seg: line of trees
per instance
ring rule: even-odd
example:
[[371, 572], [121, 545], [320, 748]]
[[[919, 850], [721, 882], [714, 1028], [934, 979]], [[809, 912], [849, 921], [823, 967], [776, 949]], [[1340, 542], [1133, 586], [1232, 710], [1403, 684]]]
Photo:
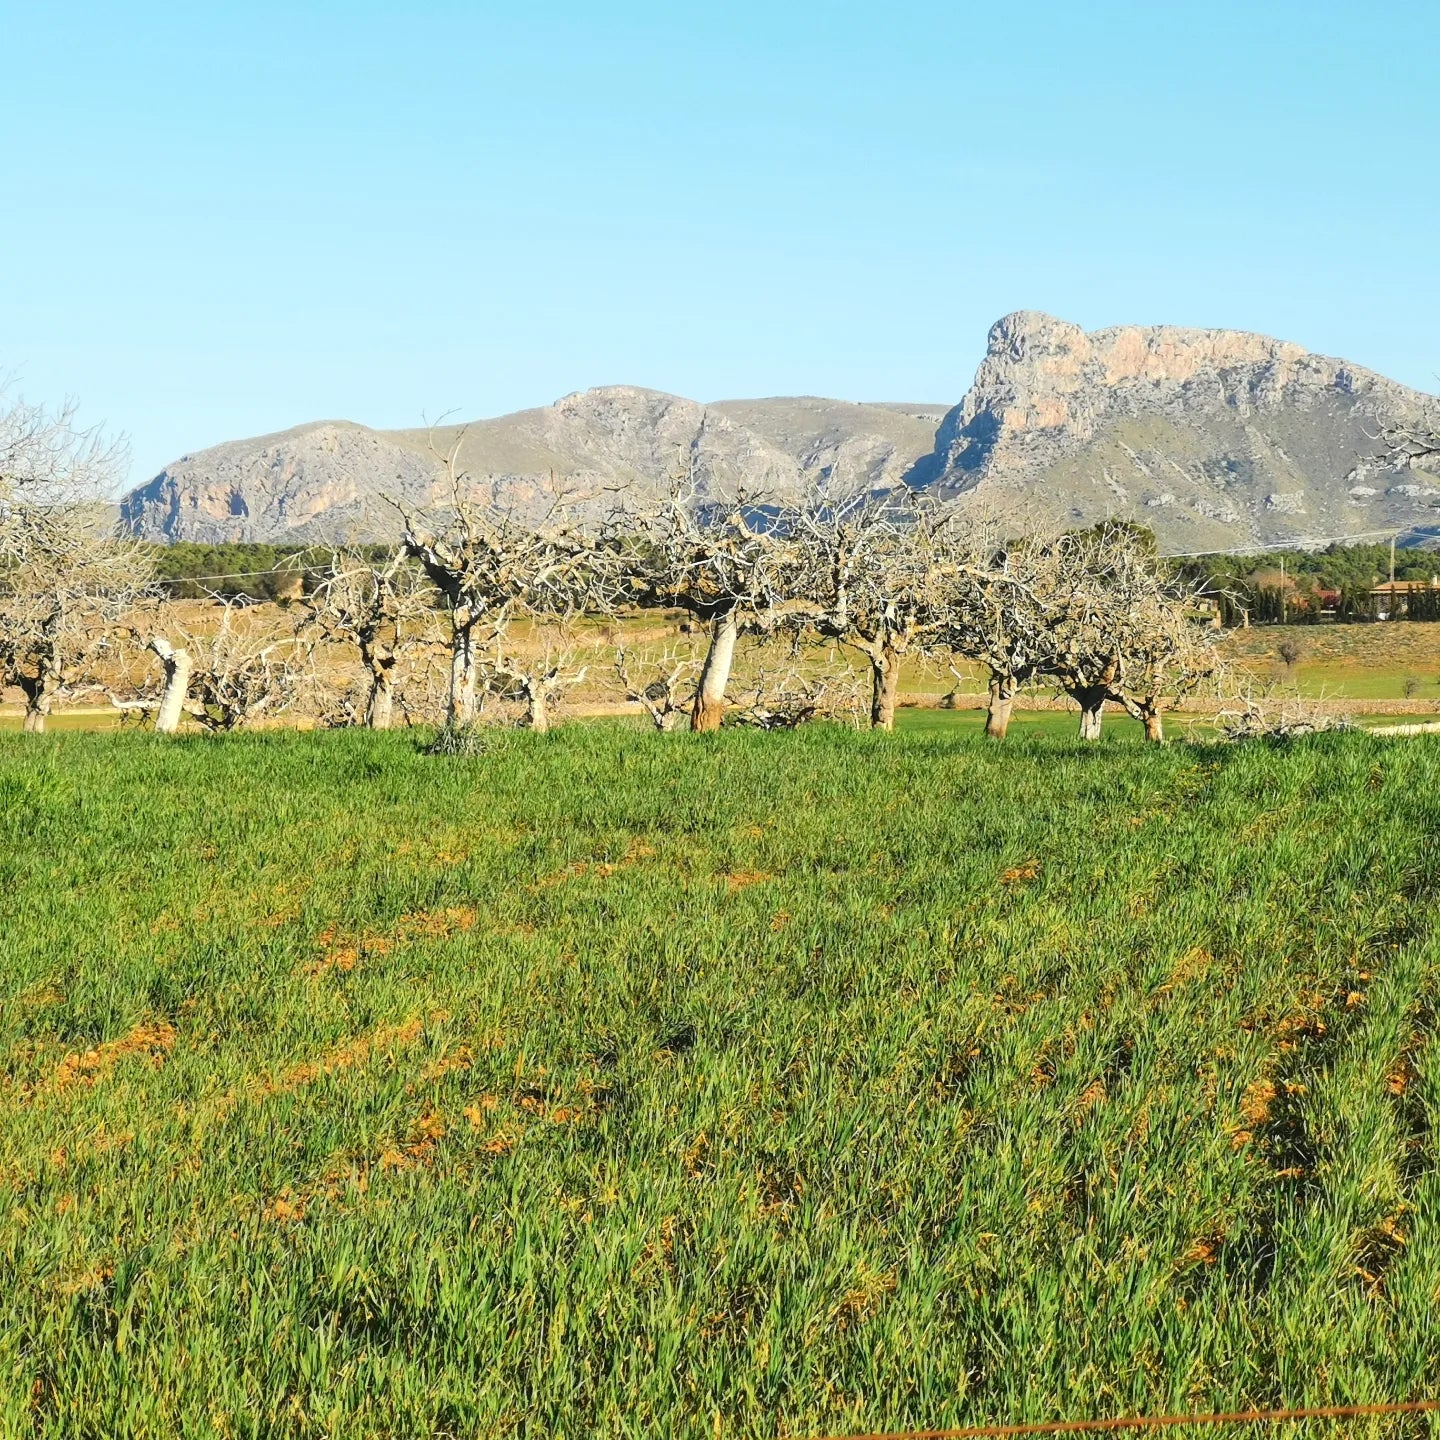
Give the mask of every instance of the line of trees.
[[[1314, 624], [1330, 618], [1339, 623], [1366, 623], [1396, 610], [1374, 593], [1376, 587], [1389, 578], [1390, 545], [1336, 542], [1320, 550], [1271, 551], [1262, 556], [1213, 555], [1188, 558], [1179, 565], [1180, 572], [1215, 599], [1224, 625], [1293, 623]], [[1419, 582], [1427, 588], [1409, 593], [1399, 610], [1407, 619], [1440, 620], [1440, 590], [1431, 591], [1427, 585], [1440, 570], [1440, 557], [1432, 550], [1401, 548], [1395, 554], [1395, 578], [1402, 582]]]
[[1140, 533], [1117, 525], [1048, 541], [1008, 542], [950, 508], [908, 492], [819, 494], [798, 505], [710, 495], [689, 475], [656, 500], [620, 493], [607, 515], [593, 520], [558, 493], [547, 514], [526, 518], [479, 499], [458, 466], [459, 444], [439, 459], [449, 500], [432, 516], [399, 507], [404, 539], [393, 551], [361, 546], [334, 549], [292, 605], [295, 622], [286, 634], [253, 622], [236, 599], [222, 598], [218, 621], [188, 630], [166, 596], [151, 550], [112, 533], [101, 499], [119, 474], [123, 451], [75, 423], [74, 413], [12, 404], [0, 420], [0, 682], [25, 694], [27, 730], [41, 731], [55, 702], [102, 691], [124, 710], [153, 712], [157, 729], [174, 730], [186, 715], [212, 730], [234, 729], [320, 693], [315, 654], [348, 646], [360, 663], [360, 691], [313, 703], [331, 722], [390, 726], [409, 682], [429, 683], [414, 658], [439, 614], [446, 625], [445, 721], [469, 726], [488, 696], [510, 701], [533, 730], [547, 729], [558, 696], [584, 676], [571, 643], [577, 621], [653, 608], [684, 611], [706, 635], [704, 658], [692, 678], [670, 658], [642, 676], [637, 656], [621, 654], [621, 680], [665, 729], [683, 712], [692, 731], [714, 731], [724, 719], [738, 642], [748, 636], [772, 657], [768, 683], [747, 708], [758, 724], [825, 714], [850, 690], [834, 657], [848, 653], [868, 679], [870, 725], [892, 729], [904, 661], [978, 662], [989, 676], [988, 734], [1003, 738], [1016, 693], [1043, 684], [1075, 698], [1085, 738], [1098, 737], [1105, 703], [1120, 703], [1160, 740], [1163, 708], [1216, 676], [1215, 651], [1195, 617], [1195, 589], [1166, 571]]
[[[869, 676], [869, 724], [892, 729], [903, 661], [977, 661], [989, 676], [988, 735], [1003, 738], [1016, 694], [1025, 687], [1051, 686], [1079, 703], [1083, 738], [1099, 738], [1105, 704], [1118, 703], [1143, 723], [1150, 739], [1163, 739], [1163, 711], [1181, 697], [1217, 680], [1220, 666], [1195, 588], [1158, 561], [1143, 532], [1118, 524], [1044, 541], [1007, 541], [957, 510], [908, 491], [821, 493], [799, 503], [777, 504], [760, 497], [716, 498], [689, 475], [656, 501], [621, 496], [604, 520], [586, 525], [558, 497], [545, 519], [529, 523], [472, 498], [452, 454], [446, 459], [452, 494], [442, 524], [402, 509], [405, 551], [419, 559], [451, 617], [448, 722], [462, 726], [474, 717], [477, 694], [503, 686], [527, 700], [530, 725], [545, 728], [548, 697], [566, 681], [566, 657], [548, 648], [525, 663], [508, 657], [506, 639], [521, 615], [560, 635], [581, 614], [613, 616], [632, 607], [678, 608], [706, 631], [705, 653], [687, 707], [691, 730], [712, 731], [722, 724], [738, 642], [746, 636], [789, 660], [780, 690], [811, 714], [825, 710], [815, 697], [817, 655], [850, 652]], [[650, 677], [637, 676], [627, 662], [622, 679], [664, 729], [673, 724], [675, 669], [668, 655]]]
[[[902, 664], [976, 665], [988, 680], [987, 735], [1003, 739], [1019, 692], [1045, 687], [1077, 703], [1082, 738], [1098, 738], [1107, 704], [1123, 706], [1159, 742], [1166, 708], [1221, 678], [1205, 596], [1215, 577], [1165, 563], [1147, 531], [1118, 522], [1053, 538], [1010, 539], [957, 508], [909, 491], [817, 493], [799, 503], [714, 495], [690, 472], [659, 497], [620, 492], [603, 515], [557, 491], [546, 513], [521, 515], [482, 498], [459, 466], [460, 442], [436, 458], [446, 501], [428, 514], [394, 503], [404, 535], [398, 547], [348, 546], [306, 555], [289, 633], [249, 623], [237, 598], [221, 596], [218, 623], [182, 629], [152, 549], [115, 535], [101, 501], [119, 474], [124, 451], [76, 423], [73, 407], [54, 412], [17, 402], [0, 409], [0, 682], [24, 693], [27, 730], [41, 730], [54, 703], [99, 690], [104, 670], [116, 705], [154, 713], [157, 729], [174, 729], [186, 714], [212, 730], [230, 730], [295, 704], [305, 693], [330, 723], [386, 727], [438, 681], [449, 726], [472, 725], [489, 697], [507, 701], [533, 730], [546, 730], [560, 695], [585, 676], [573, 643], [578, 622], [654, 609], [683, 612], [706, 639], [698, 666], [671, 650], [645, 658], [621, 645], [616, 667], [621, 686], [662, 727], [714, 731], [726, 716], [737, 647], [747, 637], [768, 659], [745, 716], [768, 726], [833, 712], [864, 675], [870, 725], [893, 728]], [[349, 693], [321, 683], [315, 655], [351, 651], [362, 679]], [[444, 677], [429, 671], [443, 622]]]

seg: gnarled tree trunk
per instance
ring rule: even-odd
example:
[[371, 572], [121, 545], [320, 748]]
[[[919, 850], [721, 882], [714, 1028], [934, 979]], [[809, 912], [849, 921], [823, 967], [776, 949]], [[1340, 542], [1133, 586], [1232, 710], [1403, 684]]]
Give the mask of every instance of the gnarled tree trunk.
[[450, 688], [447, 709], [447, 722], [453, 726], [467, 725], [474, 721], [477, 711], [477, 661], [474, 638], [475, 619], [466, 607], [457, 607], [452, 613], [452, 646]]
[[50, 713], [55, 682], [43, 668], [38, 675], [21, 677], [18, 684], [25, 696], [25, 709], [23, 721], [23, 733], [37, 734], [45, 732], [47, 719]]
[[550, 721], [544, 683], [532, 685], [528, 693], [528, 714], [527, 721], [528, 727], [532, 732], [541, 734], [548, 733], [550, 726]]
[[999, 740], [1004, 739], [1008, 731], [1014, 699], [1014, 683], [1007, 677], [991, 676], [985, 733], [988, 738]]
[[898, 652], [885, 645], [876, 653], [871, 655], [872, 683], [871, 728], [893, 732], [901, 658]]
[[739, 617], [732, 609], [712, 620], [710, 641], [691, 715], [691, 730], [698, 733], [718, 730], [722, 724], [725, 707], [725, 696], [739, 633]]
[[1103, 712], [1106, 694], [1103, 689], [1087, 689], [1071, 691], [1072, 696], [1081, 705], [1081, 714], [1079, 735], [1082, 741], [1097, 741], [1101, 735], [1103, 720]]
[[1153, 743], [1164, 744], [1165, 740], [1161, 702], [1156, 698], [1136, 699], [1132, 697], [1125, 697], [1122, 702], [1128, 714], [1143, 724], [1146, 741]]
[[164, 687], [155, 722], [156, 733], [175, 733], [178, 729], [188, 693], [191, 670], [191, 659], [186, 650], [174, 648], [162, 637], [153, 637], [148, 646], [161, 660], [164, 676]]
[[382, 664], [376, 664], [371, 666], [372, 682], [365, 715], [365, 726], [371, 729], [382, 730], [390, 728], [392, 723], [394, 698], [392, 669]]

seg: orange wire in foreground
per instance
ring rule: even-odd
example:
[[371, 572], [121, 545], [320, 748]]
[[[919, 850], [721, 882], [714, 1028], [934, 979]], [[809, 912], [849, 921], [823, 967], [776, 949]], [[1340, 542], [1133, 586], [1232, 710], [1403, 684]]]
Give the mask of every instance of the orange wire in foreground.
[[999, 1440], [1004, 1437], [1132, 1430], [1191, 1425], [1249, 1424], [1308, 1419], [1344, 1419], [1440, 1411], [1440, 1399], [1363, 1405], [1261, 1410], [1204, 1414], [1124, 1417], [1119, 1418], [971, 1427], [955, 1429], [873, 1433], [843, 1437], [824, 1437], [824, 1440]]

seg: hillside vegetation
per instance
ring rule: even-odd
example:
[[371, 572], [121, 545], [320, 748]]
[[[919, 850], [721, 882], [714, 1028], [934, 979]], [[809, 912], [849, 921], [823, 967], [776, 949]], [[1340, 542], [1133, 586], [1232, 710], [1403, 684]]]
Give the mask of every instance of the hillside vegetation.
[[649, 735], [596, 724], [542, 736], [497, 732], [474, 760], [428, 758], [407, 734], [0, 737], [0, 1054], [0, 1427], [11, 1436], [792, 1435], [1213, 1408], [1416, 1398], [1440, 1380], [1431, 1335], [1440, 1270], [1433, 1058], [1440, 900], [1440, 743], [1332, 735], [1286, 748], [1080, 745], [1024, 736], [992, 748], [936, 734]]

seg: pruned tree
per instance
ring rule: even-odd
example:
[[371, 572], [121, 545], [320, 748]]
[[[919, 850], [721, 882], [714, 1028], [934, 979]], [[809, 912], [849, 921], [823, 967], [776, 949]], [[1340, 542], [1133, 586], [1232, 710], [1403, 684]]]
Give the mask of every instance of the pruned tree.
[[1052, 602], [1057, 593], [1058, 560], [1053, 548], [1034, 541], [1002, 543], [981, 529], [964, 543], [960, 559], [940, 581], [941, 601], [932, 643], [942, 644], [953, 654], [981, 665], [989, 681], [985, 736], [999, 740], [1007, 735], [1015, 697], [1023, 688], [1044, 678], [1052, 659], [1058, 614]]
[[685, 474], [654, 504], [627, 502], [610, 518], [611, 548], [622, 582], [618, 595], [635, 603], [680, 608], [707, 626], [708, 641], [689, 715], [692, 731], [712, 732], [722, 725], [737, 645], [742, 634], [766, 634], [775, 630], [798, 577], [798, 550], [781, 510], [757, 497], [741, 495], [724, 501], [707, 495], [692, 473]]
[[737, 719], [740, 724], [764, 730], [789, 730], [821, 719], [857, 722], [865, 706], [864, 693], [869, 687], [852, 667], [828, 668], [822, 673], [808, 674], [797, 664], [759, 669], [742, 690]]
[[156, 732], [173, 734], [186, 714], [211, 733], [231, 732], [286, 711], [313, 689], [312, 644], [294, 633], [276, 633], [259, 625], [250, 626], [237, 619], [239, 607], [234, 599], [220, 600], [220, 619], [214, 628], [191, 630], [171, 624], [172, 637], [150, 634], [144, 648], [160, 660], [162, 673], [158, 696], [152, 686], [140, 685], [140, 694], [126, 698], [111, 692], [110, 702], [123, 712], [154, 711]]
[[556, 709], [566, 689], [584, 682], [589, 666], [574, 667], [574, 650], [558, 650], [547, 646], [541, 652], [528, 656], [509, 654], [500, 649], [480, 663], [485, 690], [499, 699], [519, 705], [522, 714], [521, 724], [535, 733], [542, 734], [550, 730]]
[[927, 653], [942, 640], [956, 573], [973, 562], [972, 549], [957, 511], [910, 492], [857, 492], [835, 498], [823, 493], [797, 511], [790, 523], [802, 560], [794, 603], [782, 610], [784, 621], [800, 630], [812, 630], [863, 655], [871, 676], [870, 722], [873, 728], [893, 730], [901, 664], [907, 655]]
[[404, 522], [404, 552], [417, 559], [442, 599], [450, 619], [450, 675], [446, 722], [455, 727], [471, 724], [477, 715], [481, 662], [498, 663], [507, 629], [518, 615], [568, 614], [605, 604], [608, 570], [597, 539], [566, 511], [564, 495], [558, 496], [538, 522], [475, 496], [459, 462], [464, 430], [443, 454], [437, 451], [449, 491], [449, 509], [442, 520], [429, 520], [395, 501]]
[[693, 705], [699, 666], [692, 653], [668, 647], [657, 654], [636, 655], [622, 645], [616, 651], [614, 667], [627, 700], [639, 704], [644, 708], [656, 730], [666, 732], [676, 729], [682, 721], [688, 719]]
[[1356, 729], [1354, 721], [1345, 715], [1336, 713], [1323, 699], [1285, 695], [1276, 702], [1274, 697], [1248, 689], [1239, 696], [1238, 708], [1227, 708], [1216, 715], [1216, 725], [1223, 738], [1232, 742], [1255, 740], [1287, 741], [1325, 732]]
[[310, 623], [326, 641], [357, 649], [365, 675], [365, 695], [355, 718], [371, 729], [389, 729], [394, 715], [396, 683], [403, 663], [432, 609], [432, 594], [402, 547], [378, 559], [372, 551], [353, 546], [333, 549], [321, 580], [304, 600]]
[[73, 402], [54, 411], [20, 400], [6, 401], [0, 391], [0, 687], [17, 686], [25, 698], [25, 731], [43, 731], [54, 704], [101, 687], [101, 660], [111, 664], [127, 642], [126, 616], [150, 593], [154, 566], [145, 547], [114, 534], [104, 503], [123, 473], [125, 442], [77, 425]]
[[1130, 528], [1115, 526], [1062, 537], [1049, 548], [1056, 564], [1046, 602], [1055, 617], [1042, 670], [1081, 707], [1080, 738], [1099, 739], [1106, 702], [1117, 702], [1144, 725], [1148, 740], [1163, 743], [1163, 711], [1200, 687], [1216, 681], [1220, 670], [1214, 630], [1196, 621], [1201, 602], [1198, 586], [1173, 575]]

